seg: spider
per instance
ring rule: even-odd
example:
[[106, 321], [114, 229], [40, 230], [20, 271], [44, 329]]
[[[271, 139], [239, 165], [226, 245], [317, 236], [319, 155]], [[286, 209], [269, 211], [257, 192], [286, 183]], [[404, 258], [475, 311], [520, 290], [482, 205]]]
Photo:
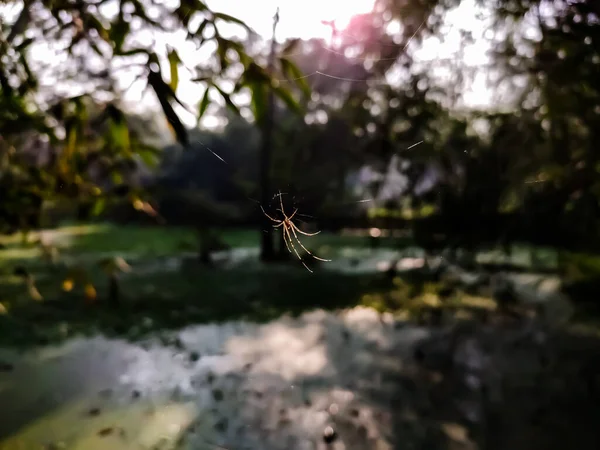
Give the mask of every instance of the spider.
[[[298, 211], [297, 207], [290, 216], [287, 216], [284, 210], [282, 198], [282, 194], [279, 192], [280, 204], [280, 208], [277, 209], [283, 214], [283, 219], [279, 220], [272, 217], [265, 212], [264, 208], [260, 205], [262, 212], [267, 218], [276, 223], [277, 224], [272, 226], [275, 228], [282, 227], [283, 238], [287, 248], [290, 253], [294, 252], [307, 270], [312, 273], [313, 272], [304, 261], [297, 250], [294, 244], [294, 239], [299, 245], [302, 249], [316, 260], [328, 262], [331, 260], [318, 257], [309, 251], [302, 243], [299, 239], [297, 232], [298, 233], [308, 236], [314, 236], [320, 233], [320, 231], [313, 233], [308, 233], [301, 230], [292, 222], [292, 219]], [[292, 239], [292, 234], [294, 238]]]

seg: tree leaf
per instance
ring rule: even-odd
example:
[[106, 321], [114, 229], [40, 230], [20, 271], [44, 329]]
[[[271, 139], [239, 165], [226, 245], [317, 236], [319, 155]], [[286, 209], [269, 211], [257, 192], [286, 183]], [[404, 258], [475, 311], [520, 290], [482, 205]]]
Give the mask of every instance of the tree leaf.
[[170, 82], [169, 84], [174, 93], [176, 92], [179, 80], [179, 76], [178, 71], [179, 65], [182, 61], [174, 48], [170, 48], [168, 52], [168, 59], [170, 67]]
[[228, 108], [238, 115], [240, 114], [239, 108], [234, 104], [230, 97], [230, 95], [223, 91], [219, 86], [215, 85], [213, 86], [216, 88], [223, 98]]
[[186, 129], [173, 109], [169, 101], [171, 97], [177, 100], [169, 85], [165, 83], [159, 73], [150, 70], [148, 76], [148, 83], [153, 89], [157, 97], [169, 124], [170, 124], [178, 140], [183, 146], [187, 147], [189, 143], [188, 134]]
[[31, 17], [29, 8], [31, 7], [28, 3], [24, 3], [24, 6], [21, 11], [17, 19], [11, 28], [6, 40], [9, 44], [13, 41], [15, 37], [24, 32], [28, 25]]
[[266, 115], [267, 105], [267, 101], [268, 93], [266, 84], [258, 82], [254, 82], [249, 85], [252, 95], [252, 100], [251, 105], [253, 114], [257, 123], [258, 124], [262, 124]]
[[108, 42], [109, 42], [109, 32], [100, 21], [98, 18], [90, 14], [85, 16], [85, 20], [88, 26], [93, 29], [97, 31], [100, 38]]
[[298, 114], [303, 114], [303, 110], [299, 103], [296, 101], [290, 91], [279, 86], [273, 88], [274, 93], [284, 102], [289, 109]]
[[209, 87], [207, 87], [204, 94], [202, 99], [199, 105], [198, 112], [198, 124], [205, 113], [210, 103], [209, 92]]
[[113, 43], [115, 53], [120, 54], [121, 50], [127, 36], [130, 30], [130, 26], [128, 22], [124, 21], [122, 17], [118, 17], [120, 18], [112, 25], [110, 29], [109, 34], [110, 39]]
[[225, 21], [228, 22], [237, 24], [245, 28], [247, 31], [252, 32], [252, 29], [243, 21], [237, 18], [227, 14], [223, 13], [220, 13], [216, 12], [218, 13], [213, 13], [213, 17], [216, 19], [220, 19]]
[[87, 39], [88, 43], [94, 51], [97, 54], [102, 58], [106, 57], [105, 56], [104, 54], [94, 41], [93, 39], [89, 38]]
[[130, 56], [138, 54], [148, 54], [148, 50], [143, 48], [136, 48], [130, 50], [124, 51], [118, 52], [120, 53], [115, 52], [115, 56]]
[[287, 80], [293, 82], [302, 90], [303, 94], [309, 97], [311, 93], [311, 89], [307, 81], [307, 77], [302, 72], [297, 65], [288, 59], [283, 57], [279, 59], [281, 67], [282, 73]]
[[271, 81], [268, 73], [261, 67], [257, 63], [251, 62], [246, 69], [243, 76], [246, 84], [250, 84], [255, 82], [262, 83], [270, 83]]
[[196, 38], [197, 37], [204, 38], [203, 34], [205, 29], [206, 29], [207, 25], [212, 23], [213, 22], [205, 18], [199, 25], [195, 33]]
[[204, 77], [200, 77], [194, 78], [190, 81], [195, 82], [204, 82], [211, 81], [212, 79], [212, 77], [208, 76], [202, 76]]
[[112, 140], [118, 149], [126, 153], [131, 152], [129, 131], [125, 122], [112, 122], [109, 127]]
[[104, 198], [99, 198], [95, 203], [91, 213], [94, 216], [99, 216], [102, 212], [106, 206], [106, 202]]
[[157, 149], [148, 147], [148, 148], [139, 149], [136, 153], [147, 167], [153, 168], [157, 166], [159, 161], [158, 153]]
[[26, 49], [34, 42], [34, 38], [25, 38], [20, 44], [15, 47], [15, 50], [20, 53], [21, 52]]
[[123, 111], [122, 111], [117, 107], [113, 104], [112, 103], [108, 105], [107, 104], [105, 111], [106, 116], [111, 119], [114, 123], [124, 123], [125, 121], [125, 115]]
[[217, 45], [216, 53], [219, 59], [220, 67], [221, 72], [225, 71], [230, 65], [230, 61], [227, 55], [227, 51], [230, 46], [230, 41], [226, 39], [221, 38], [220, 36], [216, 36], [215, 38]]

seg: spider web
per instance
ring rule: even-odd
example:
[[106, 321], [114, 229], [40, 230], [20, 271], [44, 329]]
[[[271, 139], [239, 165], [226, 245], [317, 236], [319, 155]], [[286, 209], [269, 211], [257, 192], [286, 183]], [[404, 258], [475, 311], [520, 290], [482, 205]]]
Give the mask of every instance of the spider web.
[[[303, 212], [297, 202], [299, 194], [291, 194], [292, 204], [286, 204], [283, 199], [283, 195], [291, 195], [280, 191], [272, 196], [268, 205], [263, 205], [257, 200], [247, 197], [247, 199], [258, 204], [265, 214], [278, 219], [285, 218], [295, 210], [294, 220], [304, 224], [308, 223], [302, 218], [314, 219], [315, 217]], [[320, 70], [316, 70], [310, 73], [294, 78], [281, 79], [273, 78], [276, 83], [292, 83], [299, 80], [319, 77], [323, 77], [343, 82], [366, 83], [372, 85], [389, 85], [391, 81], [385, 78], [378, 79], [371, 77], [362, 79], [338, 76]], [[387, 58], [383, 57], [379, 58], [368, 56], [351, 56], [326, 45], [324, 40], [319, 39], [314, 41], [327, 52], [341, 56], [346, 60], [369, 61], [375, 64], [381, 61], [397, 61], [400, 56]], [[311, 273], [312, 271], [298, 253], [296, 248], [292, 249], [294, 238], [289, 234], [289, 242], [283, 234], [287, 248], [293, 255], [294, 251], [302, 263]], [[402, 51], [406, 50], [427, 21], [425, 18], [402, 47]], [[206, 149], [222, 162], [227, 164], [224, 158], [207, 145], [199, 140], [194, 138], [194, 143], [198, 144]], [[371, 198], [343, 202], [337, 206], [371, 202], [375, 200]], [[346, 35], [356, 40], [356, 45], [360, 45], [360, 40], [345, 30], [335, 30], [336, 35]], [[306, 50], [285, 54], [287, 58], [299, 55], [305, 56], [310, 54]], [[380, 42], [379, 46], [399, 48], [400, 44], [392, 44]], [[425, 141], [421, 140], [409, 146], [405, 150], [411, 150]], [[306, 249], [295, 235], [295, 240], [302, 248]], [[307, 251], [313, 258], [322, 259]], [[281, 201], [286, 212], [280, 211], [281, 206]], [[267, 229], [262, 232], [268, 233]], [[263, 206], [268, 210], [264, 211]]]
[[[344, 82], [367, 83], [373, 85], [389, 85], [390, 81], [385, 78], [378, 79], [370, 77], [363, 79], [359, 79], [337, 76], [320, 70], [316, 70], [310, 73], [306, 74], [299, 77], [283, 79], [274, 78], [273, 80], [279, 83], [292, 83], [296, 81], [322, 76], [328, 78]], [[374, 64], [381, 61], [396, 61], [399, 57], [382, 58], [355, 56], [350, 56], [345, 54], [326, 45], [323, 40], [315, 40], [320, 47], [329, 52], [343, 57], [348, 60], [365, 61], [370, 61]], [[415, 37], [426, 23], [427, 18], [425, 18], [402, 47], [402, 51], [406, 50]], [[196, 139], [195, 143], [199, 144], [210, 152], [221, 161], [226, 164], [225, 159], [204, 143]], [[346, 31], [347, 30], [336, 30], [335, 33], [339, 35], [343, 34], [354, 39], [359, 43], [361, 40]], [[284, 56], [291, 57], [301, 55], [307, 55], [306, 51], [297, 51], [299, 52], [288, 53]], [[380, 42], [379, 46], [397, 48], [400, 44], [392, 44]], [[406, 151], [424, 142], [420, 141], [406, 148]]]

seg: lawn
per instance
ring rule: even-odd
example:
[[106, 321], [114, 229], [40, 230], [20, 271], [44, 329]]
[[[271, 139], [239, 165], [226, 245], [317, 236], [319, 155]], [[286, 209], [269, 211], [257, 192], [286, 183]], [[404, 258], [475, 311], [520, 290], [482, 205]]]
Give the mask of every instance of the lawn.
[[[31, 233], [28, 240], [33, 241], [42, 237], [51, 240], [53, 244], [65, 251], [73, 254], [115, 252], [153, 256], [175, 254], [184, 251], [194, 251], [197, 247], [197, 236], [191, 228], [163, 227], [118, 226], [110, 224], [78, 224], [68, 225], [39, 233]], [[369, 238], [362, 236], [344, 236], [328, 233], [324, 233], [313, 237], [303, 237], [303, 242], [308, 242], [311, 247], [323, 246], [342, 247], [346, 246], [359, 247], [366, 247], [369, 243]], [[220, 230], [214, 232], [223, 242], [232, 247], [250, 247], [259, 245], [259, 230], [234, 230]], [[9, 249], [18, 249], [23, 250], [20, 235], [16, 234], [11, 236], [0, 236], [0, 244]], [[392, 246], [401, 241], [401, 238], [379, 238], [380, 244], [384, 246]], [[4, 259], [4, 252], [0, 254], [0, 259]]]
[[[379, 275], [348, 275], [317, 271], [310, 273], [296, 260], [264, 270], [255, 264], [226, 269], [211, 269], [195, 264], [193, 255], [190, 264], [176, 270], [162, 269], [160, 265], [180, 254], [196, 251], [196, 236], [191, 230], [173, 228], [118, 226], [103, 224], [79, 224], [32, 234], [25, 246], [18, 235], [0, 237], [0, 314], [0, 343], [25, 345], [62, 339], [77, 333], [101, 332], [110, 335], [141, 336], [158, 329], [181, 327], [188, 324], [233, 319], [269, 320], [286, 313], [296, 314], [312, 308], [332, 309], [350, 307], [360, 303], [367, 293], [379, 292], [390, 283]], [[118, 304], [108, 302], [108, 278], [97, 262], [106, 258], [108, 254], [123, 255], [132, 265], [133, 271], [120, 276], [121, 299]], [[324, 235], [302, 240], [307, 246], [318, 251], [349, 246], [364, 247], [367, 242], [365, 238]], [[232, 248], [257, 247], [260, 232], [252, 230], [225, 230], [219, 233], [220, 239]], [[54, 265], [49, 262], [46, 251], [37, 243], [40, 239], [58, 248], [58, 257]], [[14, 273], [15, 267], [22, 267], [33, 277], [36, 295], [23, 279]], [[96, 292], [95, 302], [86, 301], [84, 293], [86, 283], [93, 285]], [[86, 280], [72, 278], [75, 269], [86, 274]], [[153, 264], [156, 269], [140, 271], [138, 267]], [[75, 284], [65, 291], [64, 280], [72, 280]]]
[[[124, 226], [104, 224], [82, 224], [65, 226], [30, 236], [30, 244], [23, 245], [20, 236], [0, 236], [0, 345], [30, 345], [63, 339], [75, 334], [100, 332], [109, 335], [136, 338], [158, 330], [179, 328], [191, 324], [237, 319], [267, 321], [286, 313], [297, 314], [314, 308], [335, 309], [364, 305], [383, 311], [390, 311], [405, 318], [421, 317], [423, 311], [443, 307], [459, 315], [479, 310], [494, 310], [495, 303], [474, 293], [456, 292], [442, 302], [438, 295], [444, 284], [434, 279], [388, 278], [382, 273], [360, 273], [346, 274], [321, 270], [310, 273], [293, 256], [288, 263], [264, 267], [256, 262], [227, 268], [205, 268], [195, 262], [196, 236], [190, 229]], [[368, 252], [369, 238], [324, 234], [302, 240], [306, 246], [322, 255], [335, 255], [334, 259], [343, 261], [352, 250]], [[98, 263], [108, 255], [121, 255], [131, 264], [132, 270], [119, 276], [120, 298], [118, 302], [109, 302], [109, 279]], [[257, 247], [260, 233], [254, 230], [221, 230], [219, 238], [231, 248]], [[58, 260], [52, 265], [46, 256], [48, 252], [35, 243], [40, 238], [58, 248]], [[398, 247], [400, 238], [381, 238], [380, 247]], [[13, 272], [19, 266], [32, 276], [30, 284]], [[85, 298], [86, 283], [94, 287], [96, 299]], [[189, 263], [167, 268], [173, 260], [183, 262], [181, 254], [188, 254]], [[74, 269], [85, 274], [86, 279], [73, 277]], [[587, 268], [594, 266], [594, 261], [585, 260]]]

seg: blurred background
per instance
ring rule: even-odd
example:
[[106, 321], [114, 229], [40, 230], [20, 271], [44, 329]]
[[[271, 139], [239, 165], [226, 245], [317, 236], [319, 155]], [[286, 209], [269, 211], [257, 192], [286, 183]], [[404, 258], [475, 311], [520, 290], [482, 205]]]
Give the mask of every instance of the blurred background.
[[337, 0], [305, 1], [8, 0], [0, 5], [0, 449], [19, 448], [278, 448], [519, 449], [598, 448], [599, 355], [600, 227], [600, 4], [593, 0]]

